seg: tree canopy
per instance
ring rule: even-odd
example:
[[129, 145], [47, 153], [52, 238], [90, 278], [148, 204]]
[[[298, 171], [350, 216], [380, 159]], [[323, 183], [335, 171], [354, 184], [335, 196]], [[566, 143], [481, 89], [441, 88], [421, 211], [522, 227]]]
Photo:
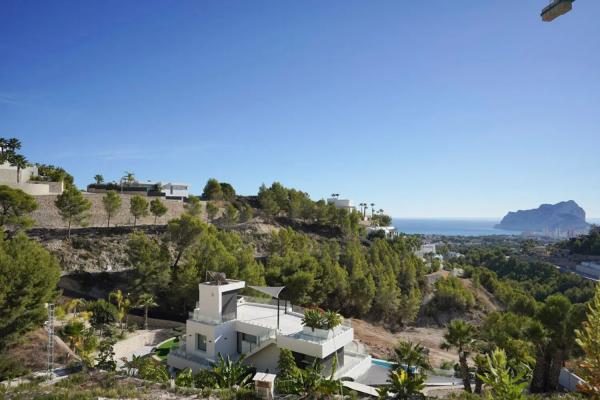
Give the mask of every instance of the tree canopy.
[[58, 195], [54, 203], [58, 210], [60, 216], [68, 225], [68, 238], [70, 238], [71, 228], [72, 224], [82, 225], [87, 222], [88, 212], [92, 206], [91, 202], [85, 198], [81, 192], [73, 186], [65, 188], [62, 194]]
[[1, 212], [0, 217], [0, 226], [12, 229], [19, 229], [26, 228], [32, 225], [34, 221], [27, 215], [37, 209], [37, 203], [33, 196], [27, 194], [19, 189], [14, 189], [4, 185], [0, 185], [0, 208]]
[[109, 228], [111, 217], [121, 208], [122, 202], [121, 197], [117, 192], [113, 190], [108, 190], [102, 199], [104, 209], [107, 215], [107, 225]]
[[223, 200], [223, 190], [221, 184], [216, 179], [212, 178], [207, 181], [203, 191], [202, 198], [206, 200]]
[[0, 231], [0, 350], [24, 333], [40, 325], [46, 318], [45, 304], [52, 301], [56, 295], [56, 287], [60, 273], [59, 263], [40, 244], [27, 238], [24, 234], [19, 234], [9, 240]]

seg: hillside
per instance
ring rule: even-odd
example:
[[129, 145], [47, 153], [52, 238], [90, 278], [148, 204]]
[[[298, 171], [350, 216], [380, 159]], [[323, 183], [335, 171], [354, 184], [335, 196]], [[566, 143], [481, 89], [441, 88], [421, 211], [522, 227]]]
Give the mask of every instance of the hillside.
[[[39, 228], [63, 228], [67, 225], [61, 218], [54, 204], [57, 195], [47, 195], [45, 196], [34, 196], [39, 207], [30, 215], [35, 221], [34, 227]], [[84, 197], [90, 201], [92, 205], [87, 222], [87, 227], [107, 227], [107, 217], [103, 207], [102, 198], [104, 194], [98, 193], [84, 193]], [[132, 195], [126, 194], [119, 194], [122, 202], [122, 206], [111, 219], [111, 226], [129, 226], [133, 225], [133, 220], [129, 209], [130, 201]], [[156, 222], [163, 224], [170, 219], [179, 217], [184, 211], [183, 203], [180, 201], [163, 199], [163, 202], [167, 208], [167, 213]], [[137, 224], [144, 225], [150, 225], [154, 223], [154, 217], [150, 214], [139, 219]]]

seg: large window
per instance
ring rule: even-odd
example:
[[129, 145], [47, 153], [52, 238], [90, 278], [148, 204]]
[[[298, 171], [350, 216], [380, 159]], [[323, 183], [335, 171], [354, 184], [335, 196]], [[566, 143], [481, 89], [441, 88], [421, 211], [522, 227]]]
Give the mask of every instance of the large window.
[[202, 351], [206, 351], [207, 339], [205, 335], [197, 334], [196, 335], [196, 339], [197, 349]]
[[242, 340], [248, 342], [255, 344], [259, 343], [258, 342], [258, 338], [256, 336], [244, 333], [242, 333]]

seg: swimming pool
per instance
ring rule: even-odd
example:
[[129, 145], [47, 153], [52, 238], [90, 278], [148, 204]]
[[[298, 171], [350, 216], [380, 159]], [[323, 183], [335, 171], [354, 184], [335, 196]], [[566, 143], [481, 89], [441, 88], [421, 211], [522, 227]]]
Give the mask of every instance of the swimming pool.
[[[392, 362], [386, 360], [373, 358], [372, 360], [372, 364], [380, 366], [387, 369], [392, 369], [396, 364]], [[413, 373], [417, 372], [419, 370], [415, 367], [412, 367], [410, 372]], [[402, 366], [406, 371], [406, 366]]]

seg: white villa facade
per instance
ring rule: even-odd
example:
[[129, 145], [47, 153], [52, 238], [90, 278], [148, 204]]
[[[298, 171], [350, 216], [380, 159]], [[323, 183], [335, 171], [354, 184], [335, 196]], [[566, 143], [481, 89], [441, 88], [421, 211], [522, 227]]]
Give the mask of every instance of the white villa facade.
[[185, 201], [189, 196], [189, 185], [185, 183], [155, 181], [146, 181], [135, 181], [131, 183], [114, 182], [103, 184], [89, 184], [86, 191], [93, 193], [103, 193], [109, 190], [114, 190], [121, 193], [163, 197], [170, 200], [180, 200]]
[[277, 372], [280, 349], [288, 349], [292, 351], [298, 365], [302, 367], [317, 361], [323, 366], [323, 374], [331, 373], [333, 361], [337, 355], [336, 378], [349, 377], [355, 379], [364, 374], [371, 365], [371, 358], [364, 350], [364, 346], [354, 340], [354, 331], [350, 324], [346, 322], [332, 330], [311, 329], [302, 325], [303, 313], [296, 307], [284, 301], [257, 299], [238, 294], [245, 288], [245, 281], [229, 280], [219, 283], [209, 282], [199, 283], [199, 302], [187, 321], [185, 334], [179, 347], [168, 354], [167, 362], [170, 367], [180, 370], [190, 367], [195, 373], [199, 369], [208, 367], [220, 355], [236, 360], [243, 354], [245, 363], [254, 367], [261, 372]]
[[5, 185], [15, 189], [19, 189], [28, 194], [36, 196], [41, 195], [47, 195], [60, 194], [63, 192], [64, 188], [63, 182], [39, 181], [30, 179], [39, 177], [37, 166], [31, 165], [25, 168], [19, 169], [7, 162], [0, 164], [0, 185]]
[[333, 197], [334, 198], [328, 198], [327, 201], [328, 204], [332, 204], [337, 208], [345, 209], [349, 211], [353, 211], [357, 209], [356, 208], [349, 199], [341, 199]]

